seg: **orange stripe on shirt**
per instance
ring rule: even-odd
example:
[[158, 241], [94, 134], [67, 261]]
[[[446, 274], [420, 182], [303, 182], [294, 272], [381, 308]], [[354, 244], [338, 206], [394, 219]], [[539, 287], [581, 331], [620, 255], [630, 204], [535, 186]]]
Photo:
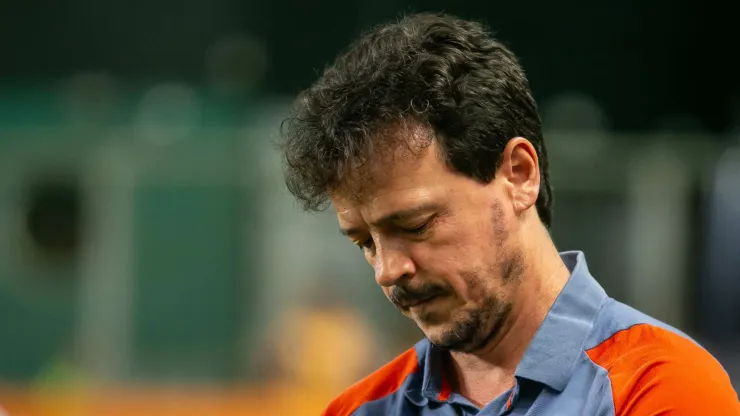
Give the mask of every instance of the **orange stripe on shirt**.
[[415, 348], [411, 348], [369, 376], [352, 386], [331, 402], [327, 408], [321, 415], [326, 416], [349, 416], [364, 404], [387, 396], [397, 391], [408, 376], [418, 370], [418, 359]]
[[668, 416], [721, 415], [725, 416], [740, 415], [740, 404], [728, 376], [718, 362], [707, 352], [691, 340], [668, 330], [645, 324], [640, 324], [619, 332], [586, 352], [593, 362], [607, 370], [611, 383], [616, 416], [646, 416], [661, 415]]
[[446, 377], [442, 378], [441, 388], [437, 398], [438, 401], [447, 401], [452, 393], [452, 389], [450, 384]]

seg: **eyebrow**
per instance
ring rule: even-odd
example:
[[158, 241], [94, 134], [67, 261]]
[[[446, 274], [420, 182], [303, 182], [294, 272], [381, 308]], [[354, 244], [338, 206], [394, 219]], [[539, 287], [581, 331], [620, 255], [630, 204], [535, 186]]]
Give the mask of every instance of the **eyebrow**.
[[[427, 203], [413, 208], [392, 212], [385, 215], [376, 221], [373, 222], [373, 225], [380, 226], [386, 226], [390, 224], [419, 216], [423, 214], [438, 210], [439, 210], [439, 205], [435, 203]], [[351, 228], [343, 229], [339, 228], [342, 235], [350, 237], [361, 233], [360, 228]]]

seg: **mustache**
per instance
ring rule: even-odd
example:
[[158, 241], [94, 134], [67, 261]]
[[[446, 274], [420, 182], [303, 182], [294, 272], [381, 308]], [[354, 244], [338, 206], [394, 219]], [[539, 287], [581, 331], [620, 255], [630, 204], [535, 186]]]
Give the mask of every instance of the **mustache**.
[[400, 308], [406, 308], [409, 306], [434, 297], [448, 293], [449, 289], [440, 285], [426, 284], [416, 288], [412, 288], [408, 286], [393, 286], [389, 292], [389, 300], [395, 305]]

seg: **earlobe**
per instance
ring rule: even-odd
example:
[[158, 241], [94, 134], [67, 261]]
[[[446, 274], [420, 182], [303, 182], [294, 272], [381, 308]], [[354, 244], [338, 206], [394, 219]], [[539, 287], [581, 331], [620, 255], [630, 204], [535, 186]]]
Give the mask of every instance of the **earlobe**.
[[538, 157], [536, 151], [531, 143], [526, 139], [521, 137], [517, 137], [510, 140], [504, 150], [502, 155], [503, 159], [502, 167], [506, 166], [505, 172], [501, 172], [506, 175], [511, 187], [511, 195], [515, 210], [521, 213], [534, 205], [538, 197], [540, 185], [540, 175]]

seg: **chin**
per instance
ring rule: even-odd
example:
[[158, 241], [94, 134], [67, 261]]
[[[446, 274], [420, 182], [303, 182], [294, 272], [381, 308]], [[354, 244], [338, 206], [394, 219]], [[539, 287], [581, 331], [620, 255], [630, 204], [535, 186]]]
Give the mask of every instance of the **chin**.
[[437, 347], [442, 349], [453, 350], [464, 349], [467, 344], [469, 344], [468, 340], [455, 333], [455, 325], [450, 323], [445, 324], [429, 325], [418, 325], [428, 340]]
[[[491, 341], [500, 331], [508, 310], [505, 307], [503, 313], [492, 316], [478, 313], [454, 316], [437, 322], [417, 320], [417, 324], [430, 342], [439, 348], [448, 350], [468, 353], [481, 349]], [[484, 309], [490, 313], [493, 309]]]
[[458, 337], [453, 333], [446, 333], [444, 334], [436, 334], [432, 336], [428, 336], [427, 338], [431, 344], [440, 349], [449, 351], [468, 352], [474, 349], [470, 340]]

